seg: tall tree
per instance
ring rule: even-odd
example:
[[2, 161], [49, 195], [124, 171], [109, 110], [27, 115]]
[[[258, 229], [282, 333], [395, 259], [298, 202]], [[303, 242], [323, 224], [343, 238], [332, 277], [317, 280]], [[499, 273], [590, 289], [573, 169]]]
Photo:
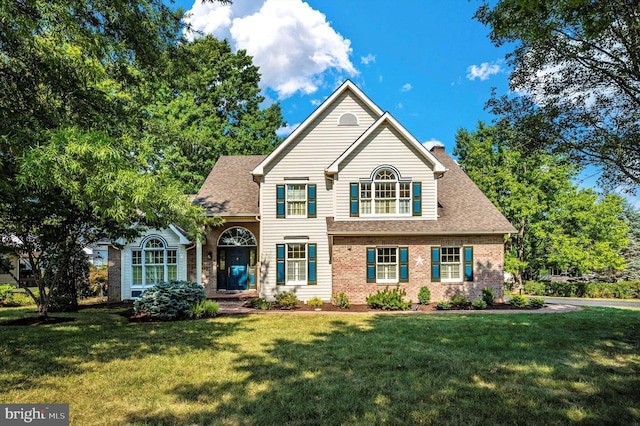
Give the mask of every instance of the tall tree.
[[623, 207], [622, 217], [629, 227], [628, 238], [630, 242], [628, 247], [622, 251], [627, 267], [627, 268], [620, 273], [619, 276], [627, 280], [640, 280], [640, 210], [636, 208], [627, 201]]
[[542, 152], [524, 154], [512, 147], [517, 134], [510, 128], [489, 126], [479, 123], [478, 129], [472, 133], [462, 130], [458, 131], [454, 153], [458, 156], [460, 164], [471, 178], [508, 219], [518, 231], [506, 244], [505, 269], [515, 275], [520, 286], [523, 279], [535, 278], [542, 270], [550, 267], [578, 272], [619, 270], [625, 265], [620, 252], [627, 242], [626, 238], [627, 226], [618, 217], [621, 211], [622, 199], [614, 194], [601, 199], [591, 190], [579, 189], [571, 181], [577, 172], [563, 157]]
[[158, 155], [158, 169], [165, 170], [182, 183], [184, 193], [196, 193], [217, 160], [222, 155], [269, 154], [281, 141], [275, 131], [284, 125], [279, 106], [276, 102], [262, 109], [265, 97], [260, 94], [258, 67], [252, 64], [252, 59], [243, 50], [233, 53], [228, 42], [206, 36], [187, 43], [182, 43], [166, 53], [167, 67], [162, 70], [159, 84], [152, 91], [155, 95], [154, 103], [149, 109], [149, 131], [153, 134]]
[[640, 51], [640, 3], [636, 0], [537, 0], [501, 0], [490, 6], [486, 1], [476, 12], [476, 18], [491, 28], [491, 38], [496, 45], [514, 43], [515, 49], [507, 58], [513, 69], [510, 79], [511, 95], [493, 96], [489, 104], [493, 112], [528, 136], [524, 148], [535, 150], [539, 148], [570, 155], [573, 160], [584, 164], [589, 163], [603, 169], [603, 183], [635, 192], [640, 182]]
[[132, 0], [124, 2], [105, 0], [30, 0], [0, 2], [0, 252], [26, 256], [31, 266], [39, 292], [34, 295], [40, 315], [46, 316], [51, 295], [66, 277], [70, 263], [80, 249], [102, 237], [130, 238], [146, 227], [162, 227], [178, 222], [194, 233], [200, 232], [203, 218], [168, 175], [153, 168], [153, 147], [144, 135], [149, 95], [147, 84], [156, 78], [155, 69], [161, 65], [166, 51], [180, 41], [182, 11], [172, 11], [162, 0]]

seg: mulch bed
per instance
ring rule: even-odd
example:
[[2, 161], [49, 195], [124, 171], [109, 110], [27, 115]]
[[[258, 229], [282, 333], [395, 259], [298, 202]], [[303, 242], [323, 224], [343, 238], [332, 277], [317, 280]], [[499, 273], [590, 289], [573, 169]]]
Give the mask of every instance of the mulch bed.
[[[352, 305], [347, 309], [342, 309], [339, 307], [325, 302], [320, 308], [321, 311], [350, 312], [382, 312], [379, 310], [369, 308], [366, 304], [362, 305]], [[506, 303], [498, 303], [487, 307], [484, 311], [497, 310], [528, 310], [533, 308], [518, 308]], [[420, 304], [413, 304], [411, 309], [420, 312], [426, 312], [437, 311], [437, 303], [431, 303], [426, 305]], [[314, 311], [318, 308], [304, 304], [300, 304], [296, 310], [301, 311]], [[465, 309], [452, 309], [452, 311], [460, 312], [466, 310], [475, 310], [470, 306]]]
[[28, 317], [11, 320], [0, 322], [0, 326], [29, 326], [44, 325], [57, 324], [75, 321], [75, 318], [69, 317], [57, 317], [47, 316], [45, 317], [36, 316], [32, 317]]

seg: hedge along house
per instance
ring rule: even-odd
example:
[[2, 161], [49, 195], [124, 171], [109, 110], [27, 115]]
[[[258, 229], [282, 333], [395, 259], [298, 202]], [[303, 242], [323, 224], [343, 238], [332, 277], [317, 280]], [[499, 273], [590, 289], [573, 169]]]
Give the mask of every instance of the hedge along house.
[[[505, 235], [516, 231], [440, 146], [428, 150], [388, 113], [384, 112], [350, 81], [346, 81], [320, 106], [269, 156], [221, 156], [193, 201], [205, 208], [207, 214], [223, 216], [224, 226], [209, 231], [203, 243], [165, 239], [164, 256], [159, 253], [148, 256], [158, 270], [176, 270], [177, 278], [201, 281], [210, 297], [221, 292], [249, 291], [272, 300], [278, 292], [291, 291], [304, 301], [316, 296], [328, 302], [335, 293], [345, 292], [352, 303], [364, 303], [366, 297], [387, 286], [400, 285], [415, 302], [420, 287], [429, 286], [433, 300], [442, 300], [457, 292], [478, 299], [482, 288], [490, 287], [502, 298]], [[108, 261], [123, 283], [113, 290], [112, 298], [128, 299], [136, 296], [132, 290], [141, 281], [123, 270], [139, 268], [135, 262], [146, 262], [146, 254], [129, 256], [128, 250], [144, 252], [143, 242], [155, 235], [150, 230], [145, 236], [122, 250], [119, 261], [110, 252]], [[142, 275], [143, 286], [170, 275], [152, 274], [147, 281], [145, 266]]]

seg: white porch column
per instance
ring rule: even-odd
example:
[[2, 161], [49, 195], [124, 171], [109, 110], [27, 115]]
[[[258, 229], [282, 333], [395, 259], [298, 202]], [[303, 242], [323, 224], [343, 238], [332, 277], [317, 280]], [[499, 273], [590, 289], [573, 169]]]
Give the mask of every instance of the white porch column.
[[200, 238], [198, 236], [196, 243], [196, 282], [201, 285], [203, 284], [202, 281], [202, 242]]

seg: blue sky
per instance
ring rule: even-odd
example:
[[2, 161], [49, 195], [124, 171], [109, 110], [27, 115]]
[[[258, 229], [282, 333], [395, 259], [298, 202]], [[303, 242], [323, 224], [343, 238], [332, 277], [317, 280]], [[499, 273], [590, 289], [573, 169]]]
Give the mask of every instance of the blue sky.
[[[178, 0], [174, 3], [189, 13], [188, 21], [195, 30], [229, 40], [234, 50], [245, 49], [260, 69], [262, 89], [269, 101], [278, 101], [282, 108], [282, 114], [289, 127], [279, 133], [285, 137], [347, 78], [351, 79], [382, 109], [389, 112], [421, 142], [437, 141], [445, 145], [447, 152], [452, 153], [458, 129], [475, 130], [479, 120], [490, 123], [493, 118], [484, 108], [494, 86], [500, 94], [508, 92], [509, 70], [504, 59], [510, 47], [497, 48], [489, 41], [489, 29], [472, 18], [482, 1], [478, 0], [406, 0], [399, 2], [384, 0], [306, 0], [235, 0], [232, 5], [204, 4], [199, 0]], [[583, 174], [582, 186], [595, 185], [597, 170], [591, 169]], [[640, 202], [637, 198], [632, 201], [640, 208]]]

